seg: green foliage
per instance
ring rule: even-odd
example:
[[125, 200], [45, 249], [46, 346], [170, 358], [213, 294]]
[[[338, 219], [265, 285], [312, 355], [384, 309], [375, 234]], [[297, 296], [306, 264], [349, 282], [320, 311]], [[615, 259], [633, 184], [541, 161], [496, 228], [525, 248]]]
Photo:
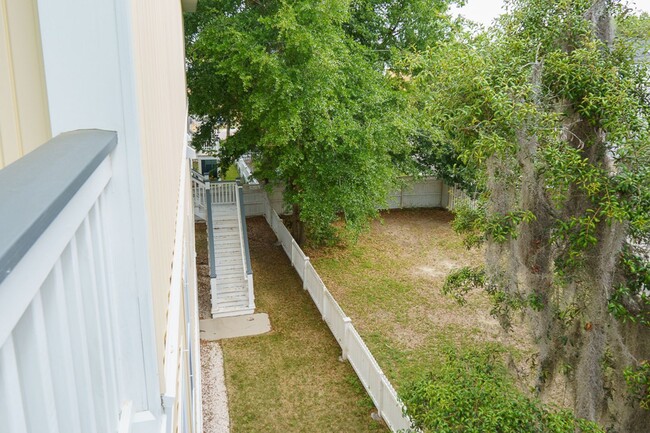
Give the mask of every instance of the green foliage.
[[518, 227], [522, 222], [528, 222], [533, 221], [535, 217], [533, 213], [529, 211], [516, 210], [504, 213], [493, 213], [488, 215], [483, 205], [476, 206], [472, 206], [468, 203], [461, 202], [454, 210], [455, 218], [452, 224], [456, 231], [465, 235], [464, 241], [465, 245], [469, 248], [478, 246], [488, 239], [497, 243], [502, 243], [506, 241], [517, 237]]
[[[613, 318], [645, 325], [648, 321], [647, 249], [650, 241], [650, 76], [642, 48], [647, 44], [647, 17], [634, 17], [617, 1], [575, 0], [507, 0], [507, 13], [487, 32], [459, 34], [442, 44], [405, 60], [413, 79], [408, 83], [412, 103], [421, 113], [422, 146], [439, 147], [422, 153], [451, 166], [445, 175], [463, 189], [476, 188], [476, 206], [458, 206], [454, 228], [465, 235], [468, 247], [487, 245], [487, 263], [483, 286], [493, 301], [492, 313], [507, 329], [512, 311], [523, 309], [533, 325], [532, 331], [540, 347], [538, 383], [541, 388], [562, 364], [575, 369], [569, 377], [577, 391], [575, 408], [591, 418], [603, 407], [616, 417], [625, 401], [622, 371], [632, 361], [629, 356], [616, 357], [616, 366], [605, 368], [600, 364], [605, 346], [623, 343], [632, 347], [648, 344], [644, 332], [628, 340], [611, 322]], [[453, 274], [448, 290], [460, 298], [477, 280]], [[622, 29], [615, 38], [609, 17], [613, 17]], [[622, 429], [632, 420], [619, 418], [612, 422]], [[593, 333], [603, 337], [607, 344], [596, 345]], [[585, 378], [598, 375], [606, 385]], [[635, 250], [635, 258], [626, 254], [626, 249]]]
[[403, 51], [415, 51], [422, 50], [435, 45], [448, 37], [455, 27], [446, 14], [449, 3], [464, 3], [464, 1], [448, 0], [352, 0], [350, 4], [350, 18], [344, 25], [345, 31], [361, 44], [371, 49], [378, 60], [387, 63], [393, 70], [395, 66], [394, 57], [399, 57]]
[[650, 264], [647, 258], [641, 254], [635, 253], [633, 249], [629, 247], [621, 252], [619, 260], [623, 283], [616, 286], [609, 300], [608, 307], [609, 312], [615, 317], [624, 322], [628, 322], [637, 323], [650, 328], [650, 298], [648, 290], [650, 287]]
[[628, 390], [633, 400], [639, 404], [639, 406], [647, 410], [650, 410], [650, 361], [646, 360], [642, 360], [636, 367], [630, 367], [624, 370], [624, 374], [625, 380], [628, 386]]
[[465, 235], [463, 242], [467, 248], [478, 247], [484, 242], [486, 237], [484, 228], [484, 224], [486, 219], [485, 210], [484, 206], [473, 207], [468, 203], [462, 202], [457, 204], [454, 210], [454, 214], [455, 218], [452, 222], [452, 226], [455, 231]]
[[419, 167], [422, 172], [429, 174], [445, 181], [448, 185], [452, 185], [473, 196], [479, 192], [479, 186], [477, 183], [477, 174], [475, 168], [463, 162], [456, 148], [442, 137], [437, 136], [435, 132], [428, 134], [425, 131], [421, 130], [415, 133], [411, 138], [413, 145], [413, 156]]
[[[251, 150], [256, 162], [256, 177], [273, 185], [284, 184], [286, 188], [285, 200], [293, 206], [300, 220], [305, 223], [313, 241], [324, 241], [335, 236], [339, 229], [357, 234], [375, 214], [377, 206], [383, 204], [400, 174], [411, 170], [406, 166], [411, 164], [408, 138], [414, 128], [411, 117], [404, 114], [407, 107], [407, 96], [401, 91], [402, 79], [393, 74], [383, 74], [383, 65], [378, 65], [371, 41], [361, 42], [350, 36], [363, 25], [354, 8], [368, 8], [357, 2], [352, 7], [347, 0], [328, 0], [324, 2], [272, 0], [249, 3], [232, 2], [228, 0], [206, 0], [199, 3], [197, 12], [185, 17], [190, 113], [202, 119], [204, 124], [194, 141], [195, 148], [204, 146], [214, 126], [228, 124], [237, 127], [237, 132], [223, 143], [220, 154], [224, 168], [240, 155]], [[446, 0], [429, 1], [400, 2], [412, 6], [422, 15], [430, 3], [443, 19]], [[376, 10], [376, 23], [366, 23], [371, 32], [382, 32], [381, 27], [389, 24], [410, 22], [408, 17], [392, 17], [386, 22], [381, 21], [382, 11]], [[421, 34], [409, 29], [409, 41]], [[397, 35], [394, 44], [408, 42]], [[345, 223], [341, 226], [332, 225], [342, 217]], [[427, 21], [428, 25], [436, 27], [437, 23]]]
[[464, 267], [450, 273], [446, 278], [445, 282], [442, 289], [443, 294], [452, 296], [460, 305], [464, 305], [466, 302], [465, 297], [468, 292], [485, 287], [485, 271], [483, 267], [477, 267], [473, 268], [469, 267]]
[[521, 310], [527, 307], [537, 311], [543, 308], [543, 301], [540, 295], [536, 294], [531, 294], [527, 296], [523, 296], [518, 293], [509, 293], [490, 283], [490, 281], [484, 267], [464, 267], [451, 272], [446, 278], [442, 289], [442, 293], [452, 297], [461, 305], [466, 305], [466, 295], [471, 291], [479, 289], [484, 289], [489, 295], [492, 305], [490, 314], [500, 322], [504, 329], [510, 329], [512, 325], [511, 318], [512, 312]]
[[637, 15], [629, 12], [621, 15], [617, 22], [619, 37], [626, 42], [626, 45], [641, 58], [643, 55], [647, 56], [650, 49], [650, 42], [647, 37], [650, 33], [650, 15], [647, 11]]
[[[419, 139], [434, 161], [447, 167], [447, 179], [467, 190], [473, 187], [483, 191], [488, 174], [486, 162], [491, 158], [500, 158], [511, 171], [493, 173], [498, 182], [508, 183], [515, 188], [519, 187], [518, 132], [524, 130], [539, 142], [534, 162], [539, 178], [545, 185], [557, 223], [553, 233], [553, 241], [564, 245], [565, 265], [576, 265], [599, 239], [594, 227], [601, 222], [629, 222], [639, 237], [647, 237], [649, 227], [648, 164], [649, 149], [648, 108], [647, 71], [637, 65], [629, 47], [619, 39], [615, 47], [607, 48], [595, 37], [592, 27], [582, 16], [593, 3], [587, 0], [555, 2], [521, 0], [509, 2], [511, 12], [488, 34], [462, 36], [422, 55], [410, 58], [414, 97], [429, 119], [428, 138]], [[617, 170], [596, 163], [591, 150], [596, 143], [581, 142], [579, 136], [562, 137], [567, 117], [575, 114], [607, 134], [606, 150], [615, 156]], [[491, 218], [488, 214], [481, 224], [476, 218], [471, 226], [463, 225], [461, 229], [469, 229], [469, 244], [477, 245], [477, 228], [500, 242], [513, 236], [519, 223], [531, 220], [534, 216], [519, 217], [500, 214]], [[584, 194], [593, 204], [587, 209], [570, 209], [570, 195]], [[531, 81], [534, 65], [541, 65], [541, 82], [535, 86]], [[480, 194], [481, 200], [489, 200], [489, 195]], [[559, 40], [571, 40], [566, 44], [558, 44]]]
[[445, 359], [434, 367], [423, 379], [410, 385], [401, 396], [414, 423], [414, 427], [426, 432], [450, 433], [454, 432], [475, 433], [491, 432], [506, 433], [574, 433], [578, 431], [585, 433], [605, 432], [597, 424], [576, 418], [568, 411], [551, 408], [525, 395], [517, 389], [509, 375], [502, 358], [502, 350], [491, 345], [481, 349], [469, 349], [459, 353], [453, 348], [444, 349]]

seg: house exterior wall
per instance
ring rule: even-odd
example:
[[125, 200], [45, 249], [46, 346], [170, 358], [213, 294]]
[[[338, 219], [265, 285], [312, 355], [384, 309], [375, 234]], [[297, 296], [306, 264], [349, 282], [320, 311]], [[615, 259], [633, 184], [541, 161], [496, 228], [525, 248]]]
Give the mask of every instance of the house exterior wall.
[[13, 162], [49, 139], [50, 133], [49, 116], [43, 68], [37, 7], [36, 0], [0, 0], [0, 102], [0, 168]]
[[186, 175], [186, 97], [181, 0], [0, 0], [0, 168], [14, 161], [54, 136], [79, 129], [99, 129], [117, 132], [117, 145], [109, 159], [112, 175], [102, 196], [106, 215], [104, 228], [110, 239], [109, 259], [112, 271], [111, 297], [120, 332], [115, 341], [119, 373], [117, 402], [130, 401], [130, 432], [171, 431], [193, 432], [201, 430], [198, 322], [196, 303], [196, 277], [190, 181]]
[[130, 1], [87, 0], [82, 2], [71, 0], [38, 0], [38, 8], [45, 80], [49, 107], [52, 136], [79, 129], [101, 129], [117, 132], [118, 144], [111, 157], [113, 176], [106, 192], [106, 200], [111, 203], [107, 231], [114, 234], [112, 245], [115, 295], [121, 307], [117, 313], [126, 333], [120, 343], [124, 348], [122, 359], [125, 374], [120, 389], [121, 398], [133, 400], [133, 411], [153, 420], [159, 419], [162, 413], [157, 367], [159, 355], [156, 350], [153, 311], [151, 303], [151, 272], [147, 239], [147, 223], [144, 190], [142, 183], [140, 139], [135, 90], [131, 33]]
[[184, 58], [184, 40], [181, 5], [180, 1], [141, 0], [132, 2], [132, 18], [136, 93], [142, 158], [141, 158], [146, 208], [148, 219], [148, 232], [149, 254], [152, 277], [154, 315], [158, 353], [162, 352], [171, 274], [172, 255], [174, 247], [174, 232], [180, 176], [179, 167], [184, 158], [183, 145], [185, 139], [187, 111]]

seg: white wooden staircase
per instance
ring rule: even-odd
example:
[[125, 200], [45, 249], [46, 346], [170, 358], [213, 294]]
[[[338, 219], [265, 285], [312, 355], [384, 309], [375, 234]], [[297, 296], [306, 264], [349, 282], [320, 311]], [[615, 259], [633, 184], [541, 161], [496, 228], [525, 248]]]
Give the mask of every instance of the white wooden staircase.
[[[253, 276], [251, 270], [246, 227], [244, 214], [242, 188], [235, 182], [199, 182], [199, 178], [193, 177], [193, 181], [197, 184], [202, 183], [194, 188], [195, 216], [206, 220], [208, 229], [208, 239], [210, 254], [211, 290], [212, 308], [211, 312], [213, 317], [223, 317], [250, 314], [254, 312], [255, 307], [254, 303]], [[200, 192], [201, 187], [205, 190]]]
[[240, 221], [240, 212], [236, 204], [216, 204], [212, 206], [213, 230], [213, 237], [215, 256], [215, 289], [212, 294], [212, 317], [221, 317], [254, 313], [254, 308], [249, 299], [248, 278], [242, 242], [242, 229]]

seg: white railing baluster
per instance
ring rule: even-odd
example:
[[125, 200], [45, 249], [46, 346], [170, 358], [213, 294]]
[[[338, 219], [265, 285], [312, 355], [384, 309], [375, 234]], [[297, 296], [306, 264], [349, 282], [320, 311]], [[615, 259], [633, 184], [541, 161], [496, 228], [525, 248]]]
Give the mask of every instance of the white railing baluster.
[[118, 395], [118, 379], [117, 381], [118, 369], [116, 359], [114, 336], [114, 331], [116, 328], [116, 322], [111, 310], [112, 303], [109, 296], [110, 291], [109, 274], [107, 270], [106, 246], [101, 229], [103, 222], [101, 216], [101, 207], [99, 199], [90, 215], [92, 222], [90, 225], [91, 229], [91, 244], [95, 245], [96, 256], [97, 278], [99, 291], [98, 292], [98, 300], [102, 318], [103, 330], [103, 340], [106, 346], [106, 352], [108, 367], [107, 371], [108, 375], [108, 400], [115, 409], [120, 402]]
[[50, 363], [50, 351], [48, 347], [48, 335], [46, 330], [41, 291], [39, 291], [36, 295], [32, 303], [32, 312], [33, 328], [35, 340], [36, 355], [41, 383], [41, 397], [44, 402], [44, 413], [40, 414], [38, 422], [43, 424], [40, 428], [34, 429], [34, 431], [43, 432], [51, 431], [55, 433], [59, 431], [53, 386], [53, 374]]
[[[213, 204], [236, 204], [237, 200], [238, 192], [238, 186], [236, 182], [224, 181], [210, 183], [211, 195]], [[195, 197], [195, 202], [197, 199], [198, 193]]]
[[49, 365], [49, 355], [47, 349], [47, 338], [43, 321], [40, 293], [37, 293], [12, 333], [14, 344], [19, 377], [28, 429], [32, 432], [58, 432], [58, 425], [54, 406], [51, 379], [51, 373]]
[[13, 340], [13, 336], [10, 336], [0, 350], [0, 392], [5, 396], [11, 396], [11, 398], [5, 398], [0, 406], [0, 417], [3, 421], [4, 426], [9, 432], [22, 433], [27, 433], [27, 422], [21, 387], [21, 382], [18, 364], [16, 358], [15, 346]]
[[105, 360], [102, 342], [102, 333], [97, 302], [97, 284], [94, 269], [94, 259], [91, 246], [88, 237], [87, 217], [79, 229], [73, 243], [76, 250], [82, 289], [80, 296], [83, 301], [86, 324], [86, 330], [88, 338], [88, 349], [90, 356], [93, 389], [96, 395], [97, 411], [100, 426], [110, 425], [110, 411], [106, 394], [107, 386]]
[[67, 306], [65, 300], [65, 289], [63, 281], [61, 262], [59, 261], [54, 267], [51, 278], [52, 289], [44, 292], [43, 302], [51, 312], [52, 317], [48, 319], [48, 329], [53, 330], [47, 341], [52, 345], [56, 345], [58, 356], [53, 357], [52, 362], [53, 370], [57, 372], [54, 379], [60, 382], [55, 388], [57, 393], [56, 400], [63, 406], [57, 409], [61, 412], [62, 430], [77, 433], [82, 431], [78, 412], [79, 402], [77, 391], [77, 377], [73, 361], [72, 353], [74, 349], [70, 338]]
[[85, 219], [81, 228], [82, 236], [82, 246], [85, 253], [88, 284], [85, 291], [88, 295], [91, 304], [90, 307], [94, 317], [91, 322], [95, 331], [96, 337], [95, 342], [96, 346], [99, 374], [104, 392], [101, 393], [105, 414], [109, 426], [110, 424], [110, 419], [114, 411], [118, 410], [117, 403], [112, 401], [112, 395], [108, 385], [110, 380], [107, 376], [113, 372], [114, 370], [108, 368], [107, 363], [110, 357], [107, 353], [106, 338], [110, 332], [107, 329], [107, 319], [103, 313], [103, 309], [100, 302], [100, 293], [103, 289], [100, 279], [97, 273], [98, 264], [92, 237], [91, 226], [89, 220], [94, 209], [91, 209], [89, 216]]
[[[62, 258], [62, 263], [64, 271], [64, 285], [66, 289], [66, 301], [70, 318], [70, 331], [73, 343], [84, 348], [89, 346], [86, 328], [85, 317], [81, 294], [81, 280], [75, 239], [73, 238], [68, 248]], [[81, 412], [83, 431], [98, 432], [98, 424], [95, 397], [91, 376], [89, 355], [87, 350], [82, 351], [73, 351], [75, 370], [78, 377], [77, 386], [80, 401], [86, 402], [85, 410]]]

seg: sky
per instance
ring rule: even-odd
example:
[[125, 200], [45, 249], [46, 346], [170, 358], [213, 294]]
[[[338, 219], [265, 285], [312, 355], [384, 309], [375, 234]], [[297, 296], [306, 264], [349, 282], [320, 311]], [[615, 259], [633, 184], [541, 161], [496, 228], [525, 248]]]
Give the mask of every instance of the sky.
[[[467, 0], [467, 5], [460, 9], [455, 7], [451, 9], [455, 11], [460, 11], [460, 14], [469, 19], [483, 24], [487, 26], [502, 12], [503, 0]], [[637, 8], [650, 13], [650, 0], [631, 0], [630, 3], [636, 4]]]

